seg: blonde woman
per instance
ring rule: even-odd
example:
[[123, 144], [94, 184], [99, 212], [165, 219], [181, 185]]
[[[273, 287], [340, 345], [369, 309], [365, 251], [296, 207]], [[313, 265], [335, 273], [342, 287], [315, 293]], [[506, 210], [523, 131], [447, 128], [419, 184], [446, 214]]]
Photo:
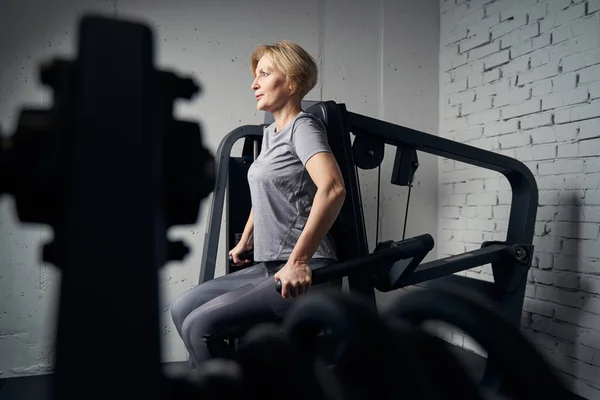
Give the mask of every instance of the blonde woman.
[[[235, 264], [242, 265], [248, 262], [239, 258], [242, 253], [252, 249], [256, 263], [239, 271], [208, 281], [184, 293], [172, 305], [172, 318], [196, 368], [209, 357], [227, 356], [229, 349], [223, 340], [255, 324], [274, 320], [282, 316], [290, 307], [294, 298], [308, 291], [311, 286], [312, 271], [336, 262], [336, 248], [328, 232], [337, 217], [345, 198], [345, 189], [340, 170], [328, 144], [325, 128], [320, 120], [302, 110], [301, 101], [317, 82], [318, 71], [314, 59], [296, 43], [282, 40], [272, 45], [260, 45], [251, 56], [251, 69], [255, 78], [251, 85], [259, 110], [270, 112], [276, 121], [265, 129], [260, 155], [253, 163], [248, 173], [252, 208], [240, 241], [230, 252]], [[276, 279], [282, 282], [281, 295], [275, 289]], [[327, 288], [327, 284], [317, 286]]]

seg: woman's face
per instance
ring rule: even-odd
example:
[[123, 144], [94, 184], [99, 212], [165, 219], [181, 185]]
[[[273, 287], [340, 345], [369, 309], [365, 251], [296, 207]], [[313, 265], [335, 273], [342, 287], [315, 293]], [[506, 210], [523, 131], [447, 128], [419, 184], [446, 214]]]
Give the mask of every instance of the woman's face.
[[258, 62], [255, 73], [255, 79], [252, 84], [251, 88], [255, 92], [255, 96], [257, 103], [257, 109], [263, 111], [272, 112], [282, 108], [290, 100], [291, 96], [290, 82], [284, 74], [275, 67], [268, 56], [263, 56]]

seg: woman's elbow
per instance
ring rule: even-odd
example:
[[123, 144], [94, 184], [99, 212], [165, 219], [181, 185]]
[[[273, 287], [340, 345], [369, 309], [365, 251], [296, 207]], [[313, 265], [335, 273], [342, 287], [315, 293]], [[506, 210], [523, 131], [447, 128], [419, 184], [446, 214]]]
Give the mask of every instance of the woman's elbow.
[[332, 195], [335, 198], [336, 202], [341, 202], [342, 204], [345, 199], [346, 195], [346, 190], [343, 184], [344, 183], [333, 184]]
[[346, 191], [343, 180], [332, 179], [329, 181], [322, 185], [318, 186], [318, 192], [327, 199], [327, 201], [334, 204], [343, 203], [345, 199], [346, 195]]

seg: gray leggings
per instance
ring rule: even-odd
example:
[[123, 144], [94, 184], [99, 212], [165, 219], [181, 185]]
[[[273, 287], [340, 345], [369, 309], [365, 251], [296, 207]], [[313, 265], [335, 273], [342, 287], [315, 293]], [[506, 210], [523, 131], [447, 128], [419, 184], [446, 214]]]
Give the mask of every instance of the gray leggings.
[[[281, 318], [293, 303], [294, 298], [285, 299], [276, 291], [274, 274], [286, 264], [282, 260], [274, 262], [262, 262], [230, 274], [225, 275], [203, 283], [187, 291], [174, 301], [171, 307], [171, 312], [174, 324], [190, 355], [191, 362], [197, 368], [206, 360], [213, 357], [229, 357], [232, 349], [226, 344], [225, 339], [238, 336], [257, 323], [267, 323]], [[313, 259], [308, 265], [313, 271], [336, 262], [330, 259]], [[331, 289], [336, 283], [328, 282], [311, 287], [305, 295], [315, 290]]]

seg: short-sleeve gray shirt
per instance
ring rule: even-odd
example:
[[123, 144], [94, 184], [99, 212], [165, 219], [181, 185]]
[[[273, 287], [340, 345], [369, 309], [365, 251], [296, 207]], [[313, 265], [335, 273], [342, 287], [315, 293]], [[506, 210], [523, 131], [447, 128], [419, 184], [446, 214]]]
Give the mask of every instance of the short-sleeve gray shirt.
[[[248, 181], [251, 195], [254, 221], [254, 261], [288, 260], [304, 228], [310, 213], [317, 188], [305, 167], [307, 161], [314, 155], [320, 152], [331, 152], [323, 123], [317, 117], [302, 111], [296, 118], [289, 123], [279, 132], [275, 131], [275, 123], [265, 128], [260, 154], [250, 167], [248, 174]], [[312, 258], [325, 258], [336, 259], [334, 241], [328, 233], [320, 244]]]

